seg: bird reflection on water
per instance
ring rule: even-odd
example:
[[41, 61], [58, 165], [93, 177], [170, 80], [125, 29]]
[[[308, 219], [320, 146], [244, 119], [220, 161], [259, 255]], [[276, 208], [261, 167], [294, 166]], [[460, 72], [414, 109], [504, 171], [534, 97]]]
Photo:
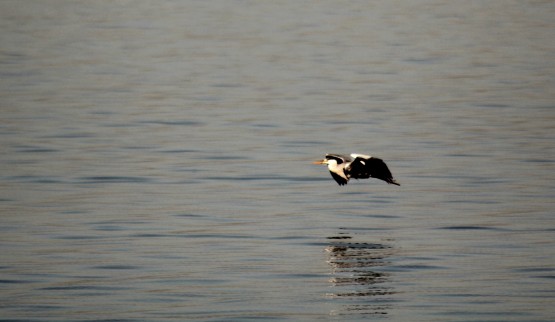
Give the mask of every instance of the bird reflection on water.
[[328, 263], [332, 269], [330, 281], [333, 291], [329, 293], [327, 297], [344, 301], [344, 306], [330, 313], [334, 315], [350, 315], [354, 314], [369, 315], [386, 315], [391, 307], [388, 296], [395, 293], [392, 287], [388, 285], [390, 274], [380, 269], [390, 264], [387, 259], [394, 253], [394, 247], [380, 243], [370, 243], [354, 242], [352, 237], [345, 234], [337, 236], [328, 237], [329, 245], [325, 248], [328, 255]]

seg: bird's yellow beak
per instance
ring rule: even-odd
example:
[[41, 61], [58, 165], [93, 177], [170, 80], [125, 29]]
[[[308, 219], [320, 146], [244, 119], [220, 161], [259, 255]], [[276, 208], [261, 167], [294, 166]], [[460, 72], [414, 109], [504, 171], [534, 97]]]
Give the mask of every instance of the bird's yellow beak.
[[327, 160], [326, 159], [322, 159], [324, 160], [321, 160], [313, 162], [311, 163], [314, 164], [320, 165], [323, 164], [327, 164]]

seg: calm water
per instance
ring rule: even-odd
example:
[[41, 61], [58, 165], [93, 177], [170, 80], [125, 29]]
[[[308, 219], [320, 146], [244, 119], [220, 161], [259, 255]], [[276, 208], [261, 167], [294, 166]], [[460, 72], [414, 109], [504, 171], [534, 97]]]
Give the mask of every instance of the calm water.
[[[555, 59], [555, 4], [551, 1], [354, 1], [350, 2], [290, 1], [17, 1], [0, 1], [0, 320], [51, 321], [219, 321], [242, 320], [302, 321], [322, 320], [459, 321], [549, 321], [555, 319]], [[345, 187], [336, 186], [325, 168], [309, 164], [326, 153], [367, 153], [384, 158], [402, 186], [396, 187], [377, 180], [354, 181]]]

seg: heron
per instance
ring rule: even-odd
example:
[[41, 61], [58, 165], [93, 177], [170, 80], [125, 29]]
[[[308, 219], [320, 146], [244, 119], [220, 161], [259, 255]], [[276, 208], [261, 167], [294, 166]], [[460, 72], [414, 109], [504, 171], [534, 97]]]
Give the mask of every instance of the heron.
[[312, 162], [315, 164], [323, 164], [327, 165], [333, 179], [341, 186], [346, 185], [351, 178], [358, 179], [376, 178], [384, 181], [390, 184], [401, 186], [393, 177], [388, 167], [382, 159], [362, 154], [356, 154], [354, 153], [349, 156], [337, 154], [327, 154], [323, 160]]

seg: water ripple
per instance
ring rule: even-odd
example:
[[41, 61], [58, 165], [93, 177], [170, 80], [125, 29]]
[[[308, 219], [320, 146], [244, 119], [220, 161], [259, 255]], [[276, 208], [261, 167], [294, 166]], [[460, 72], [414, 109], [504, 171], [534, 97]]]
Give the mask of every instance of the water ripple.
[[92, 184], [93, 183], [146, 183], [153, 182], [152, 178], [145, 177], [127, 176], [92, 176], [88, 177], [82, 177], [77, 179], [82, 183]]

